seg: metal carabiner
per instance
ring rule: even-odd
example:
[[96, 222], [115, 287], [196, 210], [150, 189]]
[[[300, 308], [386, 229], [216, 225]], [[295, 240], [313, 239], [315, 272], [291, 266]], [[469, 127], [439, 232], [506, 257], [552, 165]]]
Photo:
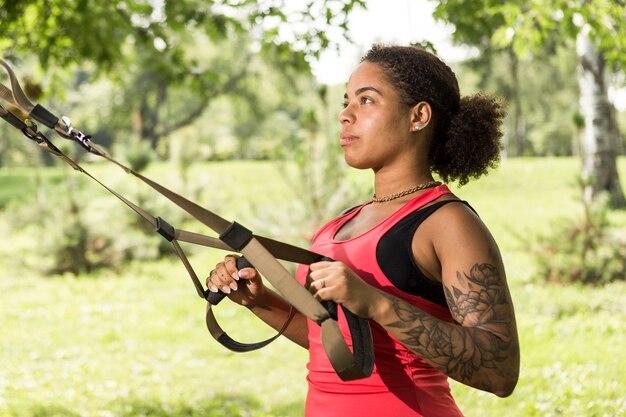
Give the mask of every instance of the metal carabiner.
[[76, 141], [89, 152], [95, 152], [94, 148], [89, 142], [92, 136], [87, 135], [80, 131], [72, 127], [72, 123], [70, 118], [66, 116], [62, 116], [61, 119], [67, 128], [66, 135]]
[[0, 105], [0, 117], [5, 120], [14, 127], [19, 130], [28, 138], [38, 143], [42, 143], [43, 141], [39, 136], [36, 124], [29, 119], [23, 120], [19, 117]]
[[38, 143], [39, 145], [46, 141], [42, 138], [37, 126], [35, 122], [31, 119], [24, 119], [24, 123], [26, 127], [21, 130], [26, 137]]

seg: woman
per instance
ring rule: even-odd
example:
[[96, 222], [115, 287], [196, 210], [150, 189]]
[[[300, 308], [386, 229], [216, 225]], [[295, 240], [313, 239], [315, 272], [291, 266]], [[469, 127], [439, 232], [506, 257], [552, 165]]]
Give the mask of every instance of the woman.
[[[297, 277], [303, 284], [309, 271], [311, 282], [308, 289], [319, 300], [331, 300], [370, 320], [375, 348], [375, 370], [370, 378], [344, 383], [335, 375], [321, 347], [319, 326], [296, 313], [284, 335], [310, 351], [306, 416], [462, 416], [451, 395], [447, 377], [502, 397], [510, 395], [517, 383], [519, 368], [519, 348], [514, 312], [498, 247], [488, 230], [470, 206], [453, 195], [446, 186], [433, 180], [433, 173], [445, 181], [455, 180], [462, 184], [485, 173], [499, 161], [501, 126], [504, 111], [499, 100], [482, 95], [461, 98], [456, 77], [450, 68], [433, 55], [418, 48], [374, 45], [351, 75], [344, 98], [344, 110], [340, 113], [341, 143], [346, 161], [351, 167], [374, 170], [375, 196], [368, 202], [329, 222], [314, 237], [311, 250], [337, 260], [299, 267]], [[281, 297], [265, 288], [255, 269], [236, 270], [234, 257], [227, 257], [206, 280], [210, 291], [225, 290], [233, 301], [245, 306], [273, 327], [280, 328], [289, 313], [289, 306]]]

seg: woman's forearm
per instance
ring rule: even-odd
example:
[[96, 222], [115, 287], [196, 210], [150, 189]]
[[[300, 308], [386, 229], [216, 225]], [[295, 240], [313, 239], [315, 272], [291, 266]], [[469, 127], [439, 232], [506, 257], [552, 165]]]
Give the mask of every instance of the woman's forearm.
[[477, 327], [464, 327], [458, 324], [440, 320], [424, 312], [418, 308], [400, 299], [381, 292], [382, 297], [379, 301], [378, 313], [374, 319], [380, 324], [394, 337], [433, 366], [455, 380], [470, 386], [490, 392], [502, 397], [510, 395], [518, 379], [519, 349], [517, 339], [510, 337], [505, 337]]
[[249, 308], [253, 313], [267, 324], [278, 331], [286, 325], [283, 335], [295, 343], [308, 350], [308, 334], [306, 317], [294, 308], [292, 309], [290, 304], [273, 291], [266, 289], [266, 293], [264, 298], [264, 302]]

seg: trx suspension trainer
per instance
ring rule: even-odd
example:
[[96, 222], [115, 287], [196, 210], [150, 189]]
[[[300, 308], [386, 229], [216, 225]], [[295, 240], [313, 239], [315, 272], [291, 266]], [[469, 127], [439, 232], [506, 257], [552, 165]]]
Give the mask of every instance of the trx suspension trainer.
[[[321, 340], [328, 358], [338, 376], [345, 381], [368, 377], [372, 373], [374, 361], [373, 347], [369, 322], [365, 319], [357, 316], [345, 308], [341, 308], [350, 329], [353, 347], [351, 352], [339, 329], [337, 304], [327, 301], [320, 304], [276, 259], [307, 265], [331, 258], [279, 241], [256, 235], [238, 223], [229, 221], [157, 183], [117, 161], [93, 142], [90, 136], [73, 127], [69, 118], [57, 116], [39, 104], [33, 104], [23, 91], [13, 70], [9, 64], [0, 58], [0, 64], [8, 73], [11, 89], [0, 82], [0, 97], [28, 116], [23, 119], [0, 104], [0, 117], [19, 130], [29, 139], [35, 142], [44, 150], [56, 156], [78, 171], [86, 175], [115, 196], [154, 227], [161, 236], [170, 241], [192, 280], [198, 295], [207, 301], [206, 316], [207, 327], [212, 336], [225, 347], [236, 352], [245, 352], [255, 350], [265, 346], [281, 335], [291, 320], [292, 311], [279, 333], [264, 341], [248, 344], [235, 341], [217, 323], [212, 307], [218, 304], [226, 295], [221, 292], [213, 293], [204, 288], [179, 243], [184, 242], [240, 253], [244, 256], [237, 259], [237, 267], [254, 266], [273, 286], [291, 306], [322, 327]], [[35, 121], [53, 130], [63, 138], [76, 142], [88, 152], [108, 160], [140, 180], [171, 201], [217, 234], [218, 238], [177, 229], [160, 217], [155, 217], [101, 182], [55, 146], [37, 127]]]

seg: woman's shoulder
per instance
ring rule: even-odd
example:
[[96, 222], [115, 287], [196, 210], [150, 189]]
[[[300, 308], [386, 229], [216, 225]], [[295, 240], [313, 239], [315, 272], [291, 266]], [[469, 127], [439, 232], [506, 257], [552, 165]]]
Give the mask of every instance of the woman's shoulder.
[[446, 254], [453, 257], [476, 256], [488, 250], [497, 246], [491, 232], [475, 211], [466, 201], [450, 198], [450, 203], [445, 204], [433, 213], [417, 232], [422, 234], [414, 236], [414, 243], [426, 240], [440, 258]]
[[420, 210], [427, 210], [432, 211], [432, 215], [428, 217], [439, 218], [444, 218], [451, 222], [455, 219], [465, 219], [468, 215], [478, 217], [477, 213], [468, 201], [462, 199], [450, 192], [451, 193], [444, 194], [420, 208]]
[[432, 240], [443, 235], [451, 236], [481, 231], [485, 231], [486, 227], [473, 207], [466, 201], [461, 199], [455, 195], [450, 193], [442, 196], [428, 205], [423, 209], [433, 211], [419, 228], [420, 238], [428, 237]]

